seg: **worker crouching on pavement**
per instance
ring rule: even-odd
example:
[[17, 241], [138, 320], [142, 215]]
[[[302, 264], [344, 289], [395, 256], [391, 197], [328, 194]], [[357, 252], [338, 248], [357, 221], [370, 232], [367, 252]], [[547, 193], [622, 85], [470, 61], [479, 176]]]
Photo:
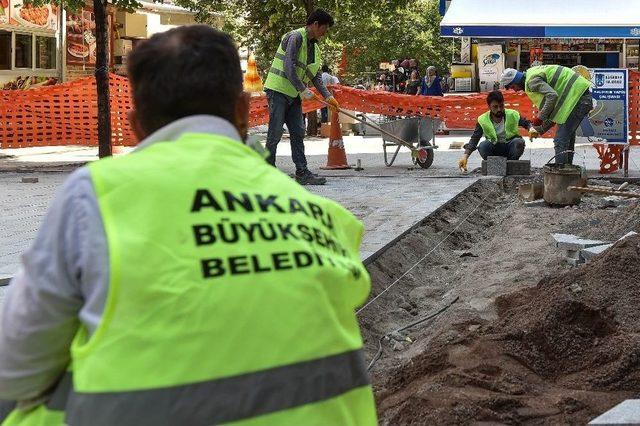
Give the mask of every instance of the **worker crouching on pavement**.
[[[489, 110], [479, 117], [474, 131], [469, 142], [464, 146], [465, 152], [463, 156], [458, 162], [459, 168], [466, 171], [469, 156], [477, 149], [481, 156], [485, 160], [490, 156], [503, 156], [510, 160], [518, 160], [524, 152], [525, 142], [519, 133], [519, 127], [529, 130], [531, 138], [536, 138], [538, 134], [529, 121], [521, 117], [517, 111], [510, 109], [505, 109], [503, 95], [499, 90], [488, 93], [487, 100]], [[478, 144], [482, 136], [486, 139]]]
[[541, 135], [547, 132], [555, 124], [559, 125], [554, 139], [555, 159], [556, 164], [572, 164], [573, 160], [576, 136], [576, 132], [583, 120], [593, 108], [592, 96], [590, 90], [591, 83], [577, 72], [571, 69], [558, 65], [543, 65], [529, 68], [525, 73], [512, 69], [506, 69], [501, 76], [501, 83], [505, 88], [520, 91], [524, 90], [532, 102], [539, 110], [538, 116], [533, 121], [535, 128]]
[[263, 425], [343, 424], [376, 425], [374, 400], [362, 352], [362, 341], [355, 311], [370, 292], [370, 278], [358, 255], [364, 225], [337, 203], [310, 193], [245, 144], [250, 98], [242, 89], [242, 73], [236, 46], [229, 36], [207, 26], [193, 25], [159, 33], [137, 46], [127, 59], [135, 109], [130, 114], [131, 125], [141, 142], [133, 154], [97, 161], [73, 173], [56, 196], [30, 249], [23, 256], [23, 268], [8, 287], [0, 336], [0, 398], [19, 402], [2, 425], [210, 425], [224, 423]]
[[283, 36], [264, 84], [269, 110], [269, 121], [266, 147], [270, 153], [269, 162], [275, 166], [277, 148], [283, 133], [283, 125], [286, 124], [289, 131], [292, 156], [296, 169], [295, 178], [302, 185], [322, 185], [326, 183], [326, 178], [314, 174], [308, 169], [304, 144], [305, 129], [302, 108], [302, 100], [312, 100], [315, 94], [306, 86], [311, 83], [333, 108], [338, 108], [338, 103], [328, 90], [322, 80], [321, 66], [323, 62], [318, 42], [334, 23], [333, 17], [327, 12], [321, 9], [317, 9], [309, 15], [306, 26], [292, 31]]

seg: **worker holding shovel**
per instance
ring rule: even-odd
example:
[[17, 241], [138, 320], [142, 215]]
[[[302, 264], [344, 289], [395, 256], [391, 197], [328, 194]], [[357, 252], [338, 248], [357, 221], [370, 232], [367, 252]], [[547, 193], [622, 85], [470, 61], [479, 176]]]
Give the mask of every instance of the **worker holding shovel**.
[[[465, 152], [463, 156], [458, 162], [458, 167], [463, 171], [467, 171], [467, 164], [469, 156], [477, 149], [484, 160], [491, 156], [503, 156], [510, 160], [518, 160], [524, 152], [525, 142], [519, 133], [518, 127], [522, 127], [529, 131], [530, 140], [538, 137], [538, 133], [527, 119], [521, 117], [517, 111], [510, 109], [505, 109], [503, 95], [499, 90], [488, 93], [487, 104], [490, 109], [479, 117], [475, 130], [469, 142], [464, 146]], [[479, 143], [483, 135], [485, 140]]]

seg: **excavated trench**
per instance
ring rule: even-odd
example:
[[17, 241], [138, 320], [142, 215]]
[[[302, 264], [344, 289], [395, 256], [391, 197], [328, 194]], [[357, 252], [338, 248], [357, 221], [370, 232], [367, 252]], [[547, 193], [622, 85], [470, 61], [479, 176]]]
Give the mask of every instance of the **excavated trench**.
[[636, 202], [604, 200], [601, 196], [585, 196], [580, 206], [568, 208], [527, 207], [515, 196], [516, 180], [493, 181], [481, 180], [433, 213], [368, 266], [373, 282], [372, 297], [358, 313], [365, 341], [365, 349], [375, 390], [381, 424], [471, 424], [489, 422], [508, 424], [583, 424], [614, 405], [637, 394], [640, 383], [640, 329], [638, 264], [640, 260], [640, 237], [628, 238], [584, 266], [572, 267], [565, 262], [564, 253], [552, 244], [551, 233], [559, 232], [613, 241], [633, 230], [640, 231], [640, 209]]

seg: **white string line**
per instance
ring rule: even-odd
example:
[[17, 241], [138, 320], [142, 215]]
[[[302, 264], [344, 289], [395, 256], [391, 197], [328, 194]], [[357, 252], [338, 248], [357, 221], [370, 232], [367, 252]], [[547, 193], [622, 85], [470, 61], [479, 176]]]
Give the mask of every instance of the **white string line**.
[[374, 302], [380, 297], [388, 291], [403, 278], [412, 270], [425, 259], [434, 251], [456, 231], [462, 224], [466, 222], [473, 213], [487, 200], [489, 196], [493, 194], [493, 190], [491, 193], [486, 195], [484, 199], [467, 215], [463, 220], [459, 221], [455, 228], [446, 236], [439, 242], [426, 254], [421, 258], [391, 284], [382, 291], [368, 302], [361, 308], [355, 313], [358, 314], [361, 312]]

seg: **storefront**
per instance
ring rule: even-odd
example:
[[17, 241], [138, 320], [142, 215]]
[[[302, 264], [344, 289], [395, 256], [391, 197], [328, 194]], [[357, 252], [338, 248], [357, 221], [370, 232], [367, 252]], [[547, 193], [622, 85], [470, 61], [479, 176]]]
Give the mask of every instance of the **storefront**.
[[[474, 63], [478, 77], [475, 87], [488, 90], [497, 79], [498, 70], [509, 67], [525, 70], [530, 66], [538, 64], [558, 64], [570, 67], [581, 65], [591, 68], [638, 68], [640, 29], [640, 0], [566, 0], [562, 2], [554, 0], [538, 0], [531, 2], [500, 0], [481, 2], [474, 0], [453, 0], [441, 3], [447, 8], [441, 23], [441, 34], [445, 37], [461, 37], [462, 41], [461, 61]], [[487, 49], [491, 51], [492, 58], [477, 53]], [[491, 63], [496, 56], [500, 56], [498, 64]], [[483, 68], [494, 67], [490, 70], [483, 74]]]
[[34, 7], [22, 4], [21, 0], [0, 0], [0, 88], [12, 89], [27, 88], [34, 84], [54, 84], [60, 76], [59, 37], [60, 10], [56, 5], [50, 5], [39, 7]]
[[[90, 7], [74, 12], [64, 11], [54, 4], [38, 7], [23, 5], [21, 0], [0, 0], [0, 89], [25, 89], [93, 75], [95, 70], [96, 50], [95, 15]], [[195, 23], [194, 13], [166, 2], [161, 4], [149, 2], [141, 2], [141, 8], [135, 13], [128, 13], [109, 6], [108, 13], [110, 67], [113, 72], [125, 73], [126, 54], [139, 42], [158, 32], [165, 31], [176, 26]]]

